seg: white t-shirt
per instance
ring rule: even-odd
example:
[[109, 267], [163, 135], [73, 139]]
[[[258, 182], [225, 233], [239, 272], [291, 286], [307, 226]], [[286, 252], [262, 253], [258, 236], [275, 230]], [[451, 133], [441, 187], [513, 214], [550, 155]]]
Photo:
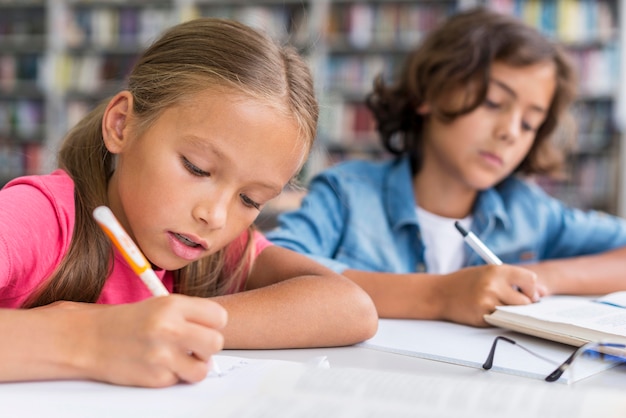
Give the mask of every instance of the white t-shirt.
[[456, 228], [454, 224], [457, 220], [465, 229], [469, 230], [472, 222], [471, 216], [462, 219], [448, 218], [437, 215], [426, 211], [419, 207], [416, 208], [421, 234], [421, 238], [425, 246], [425, 255], [426, 272], [436, 274], [445, 274], [459, 270], [463, 266], [465, 249], [465, 243], [461, 234]]

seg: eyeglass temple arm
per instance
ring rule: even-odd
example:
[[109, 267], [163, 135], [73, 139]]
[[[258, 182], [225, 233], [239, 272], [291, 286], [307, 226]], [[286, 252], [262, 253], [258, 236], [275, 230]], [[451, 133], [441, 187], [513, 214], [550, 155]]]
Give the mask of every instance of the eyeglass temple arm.
[[[587, 348], [589, 344], [580, 347], [575, 351], [555, 370], [545, 378], [545, 381], [553, 382], [559, 379], [567, 369], [572, 364], [576, 357], [589, 349]], [[599, 347], [603, 347], [616, 348], [622, 350], [626, 349], [626, 345], [619, 343], [597, 343]], [[620, 354], [616, 354], [614, 355], [610, 352], [599, 351], [599, 353], [602, 357], [607, 356], [610, 358], [612, 357], [621, 361], [626, 361], [626, 359]]]
[[483, 365], [482, 364], [483, 369], [488, 370], [492, 368], [493, 367], [493, 363], [495, 356], [495, 352], [497, 344], [499, 340], [503, 340], [508, 342], [514, 345], [516, 345], [515, 341], [503, 336], [497, 336], [494, 340], [487, 358]]
[[553, 382], [557, 380], [562, 376], [565, 371], [571, 364], [575, 358], [577, 354], [577, 351], [576, 351], [570, 355], [560, 366], [551, 373], [547, 376], [546, 375], [545, 381], [549, 382]]

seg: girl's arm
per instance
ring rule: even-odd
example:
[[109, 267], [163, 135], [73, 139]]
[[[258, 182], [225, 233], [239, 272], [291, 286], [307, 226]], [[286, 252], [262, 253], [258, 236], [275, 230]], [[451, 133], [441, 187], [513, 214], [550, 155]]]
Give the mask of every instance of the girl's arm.
[[535, 272], [542, 290], [542, 295], [557, 294], [588, 295], [603, 294], [626, 289], [626, 247], [599, 254], [544, 261], [536, 264], [524, 265], [524, 267]]
[[[482, 316], [493, 312], [496, 305], [514, 305], [531, 303], [536, 296], [536, 279], [535, 274], [523, 268], [509, 265], [497, 266], [490, 265], [465, 268], [451, 274], [441, 275], [422, 273], [404, 274], [373, 272], [354, 270], [346, 270], [343, 274], [365, 289], [375, 303], [380, 318], [400, 318], [438, 320], [444, 320], [476, 326], [488, 326]], [[516, 291], [515, 286], [519, 287], [521, 291]]]
[[163, 387], [182, 381], [195, 382], [204, 379], [210, 367], [210, 357], [222, 348], [223, 340], [219, 330], [226, 323], [226, 312], [217, 304], [209, 300], [178, 295], [171, 295], [123, 305], [103, 305], [63, 302], [29, 310], [0, 309], [0, 359], [0, 381], [14, 381], [60, 379], [89, 379], [130, 386]]
[[373, 303], [364, 291], [351, 281], [304, 256], [278, 246], [270, 246], [262, 251], [254, 262], [248, 279], [246, 291], [213, 299], [225, 307], [228, 313], [228, 325], [222, 330], [225, 340], [225, 349], [267, 349], [342, 346], [360, 342], [373, 336], [377, 328], [377, 315]]

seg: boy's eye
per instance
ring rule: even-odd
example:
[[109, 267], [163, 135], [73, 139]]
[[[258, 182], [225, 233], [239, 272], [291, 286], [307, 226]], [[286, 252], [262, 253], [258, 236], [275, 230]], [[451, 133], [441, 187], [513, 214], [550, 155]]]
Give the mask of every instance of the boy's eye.
[[187, 158], [181, 156], [183, 164], [188, 171], [193, 175], [200, 177], [205, 176], [210, 176], [210, 173], [202, 170], [190, 162]]
[[258, 210], [260, 209], [260, 204], [254, 201], [244, 194], [240, 194], [240, 197], [245, 206], [252, 207]]
[[526, 122], [522, 122], [522, 128], [524, 131], [531, 132], [535, 132], [537, 129], [530, 124]]

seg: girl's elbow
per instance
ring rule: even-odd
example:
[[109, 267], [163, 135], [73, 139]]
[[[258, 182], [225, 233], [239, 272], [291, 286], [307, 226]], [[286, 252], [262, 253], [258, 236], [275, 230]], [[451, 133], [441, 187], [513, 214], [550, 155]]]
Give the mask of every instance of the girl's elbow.
[[359, 287], [355, 285], [358, 289], [355, 296], [351, 309], [353, 322], [358, 325], [353, 327], [354, 331], [354, 339], [353, 343], [358, 343], [371, 338], [376, 334], [378, 326], [378, 314], [375, 306], [368, 294]]

